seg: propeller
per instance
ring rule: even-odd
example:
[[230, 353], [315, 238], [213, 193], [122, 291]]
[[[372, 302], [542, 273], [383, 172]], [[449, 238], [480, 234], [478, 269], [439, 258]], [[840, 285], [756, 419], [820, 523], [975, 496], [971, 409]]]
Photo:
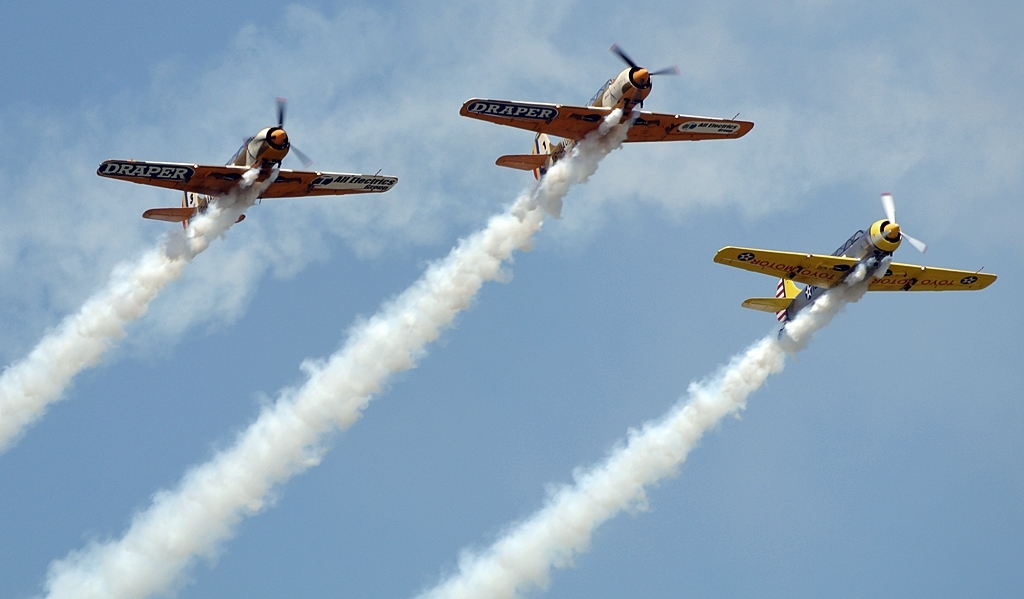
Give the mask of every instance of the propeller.
[[314, 161], [306, 155], [293, 145], [291, 147], [291, 151], [302, 163], [304, 168], [308, 168]]
[[896, 223], [895, 203], [891, 193], [882, 193], [881, 199], [887, 220], [892, 223]]
[[[278, 127], [283, 127], [286, 111], [287, 99], [279, 97], [276, 100]], [[290, 144], [290, 152], [296, 156], [302, 163], [305, 168], [308, 168], [314, 161], [292, 144]]]
[[671, 65], [673, 66], [663, 68], [658, 70], [649, 72], [651, 76], [665, 75], [680, 76], [680, 71], [677, 65]]
[[[617, 44], [613, 44], [610, 49], [610, 51], [616, 54], [627, 64], [634, 69], [643, 69], [631, 59], [625, 51], [620, 48]], [[648, 71], [647, 74], [652, 76], [659, 75], [680, 75], [679, 69], [675, 64], [655, 71]]]
[[278, 125], [279, 127], [283, 126], [285, 117], [285, 110], [287, 102], [286, 98], [276, 97], [277, 111]]
[[[881, 198], [882, 204], [888, 221], [893, 224], [896, 224], [896, 216], [895, 203], [891, 193], [882, 193]], [[927, 249], [927, 245], [923, 242], [905, 233], [901, 228], [900, 233], [901, 237], [906, 240], [921, 253], [925, 253]]]
[[613, 44], [610, 49], [610, 51], [616, 54], [625, 62], [630, 66], [634, 68], [639, 68], [637, 64], [616, 44]]

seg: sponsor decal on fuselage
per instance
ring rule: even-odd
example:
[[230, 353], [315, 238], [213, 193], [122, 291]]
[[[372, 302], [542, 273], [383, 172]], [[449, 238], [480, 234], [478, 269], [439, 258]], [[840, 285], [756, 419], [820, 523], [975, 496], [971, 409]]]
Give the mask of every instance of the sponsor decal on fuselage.
[[728, 135], [734, 133], [740, 128], [740, 124], [729, 122], [690, 121], [677, 126], [678, 133], [702, 133]]
[[343, 175], [322, 175], [313, 180], [311, 184], [311, 188], [346, 189], [361, 189], [371, 191], [386, 191], [392, 188], [396, 184], [397, 179], [392, 177], [354, 175]]
[[176, 181], [189, 181], [195, 172], [193, 168], [178, 164], [168, 164], [122, 161], [106, 161], [100, 165], [97, 174], [103, 176], [158, 179]]
[[467, 107], [467, 111], [474, 114], [482, 114], [528, 120], [551, 120], [558, 115], [558, 110], [550, 106], [535, 105], [522, 103], [495, 101], [474, 101]]

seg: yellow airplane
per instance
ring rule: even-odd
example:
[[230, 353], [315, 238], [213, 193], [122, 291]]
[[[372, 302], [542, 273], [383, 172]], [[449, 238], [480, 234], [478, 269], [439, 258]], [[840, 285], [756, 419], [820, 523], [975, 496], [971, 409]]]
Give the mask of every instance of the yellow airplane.
[[[697, 116], [661, 114], [639, 110], [652, 89], [651, 75], [679, 75], [679, 67], [673, 66], [651, 72], [639, 66], [616, 44], [609, 49], [630, 66], [613, 79], [609, 79], [586, 106], [528, 103], [513, 101], [478, 99], [467, 100], [459, 112], [463, 116], [537, 132], [531, 154], [500, 156], [495, 163], [500, 166], [532, 171], [538, 179], [590, 132], [597, 129], [605, 117], [616, 108], [622, 109], [624, 115], [636, 117], [627, 137], [626, 142], [731, 139], [742, 137], [753, 128], [752, 122]], [[563, 137], [562, 141], [552, 145], [549, 135]]]
[[[922, 291], [977, 290], [986, 288], [996, 280], [996, 275], [977, 271], [965, 271], [906, 264], [892, 262], [892, 255], [904, 238], [922, 253], [928, 248], [925, 244], [903, 232], [896, 222], [894, 201], [891, 194], [886, 193], [881, 196], [886, 218], [873, 223], [867, 231], [857, 231], [830, 256], [736, 247], [723, 247], [714, 258], [714, 262], [773, 276], [781, 276], [774, 298], [749, 298], [742, 303], [742, 307], [768, 312], [775, 312], [778, 320], [784, 324], [831, 288], [843, 282], [852, 274], [858, 271], [871, 278], [867, 291]], [[802, 290], [795, 283], [807, 285]]]
[[[181, 208], [158, 208], [144, 211], [143, 218], [172, 222], [182, 222], [186, 227], [190, 218], [205, 211], [210, 202], [236, 188], [247, 171], [258, 169], [254, 180], [247, 182], [251, 185], [265, 183], [277, 166], [277, 178], [260, 194], [260, 198], [276, 198], [387, 192], [398, 182], [396, 177], [387, 176], [280, 169], [281, 161], [292, 151], [307, 167], [313, 162], [290, 143], [287, 132], [283, 128], [286, 100], [277, 98], [278, 124], [267, 128], [247, 139], [226, 166], [148, 162], [129, 160], [107, 160], [100, 165], [97, 171], [99, 176], [125, 180], [141, 184], [179, 190], [183, 192]], [[245, 219], [244, 213], [238, 220]]]

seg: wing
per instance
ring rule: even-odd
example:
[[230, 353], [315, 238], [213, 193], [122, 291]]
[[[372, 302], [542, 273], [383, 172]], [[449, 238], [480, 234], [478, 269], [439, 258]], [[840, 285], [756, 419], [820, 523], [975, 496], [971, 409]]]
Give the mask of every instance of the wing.
[[998, 278], [993, 274], [913, 265], [892, 263], [884, 278], [873, 280], [868, 286], [868, 291], [934, 291], [957, 290], [978, 290], [986, 288]]
[[303, 171], [295, 171], [282, 169], [274, 183], [270, 185], [261, 197], [266, 198], [278, 198], [371, 193], [381, 193], [389, 191], [398, 181], [396, 177], [376, 175]]
[[597, 129], [601, 122], [609, 113], [611, 109], [603, 108], [517, 102], [498, 100], [472, 99], [464, 104], [460, 111], [460, 115], [494, 123], [581, 141], [590, 131]]
[[714, 262], [768, 275], [777, 278], [788, 278], [802, 284], [828, 288], [842, 280], [846, 273], [859, 262], [853, 258], [736, 247], [724, 247], [715, 255]]
[[660, 114], [642, 111], [630, 129], [626, 141], [631, 142], [676, 141], [695, 141], [717, 139], [735, 139], [745, 135], [755, 126], [752, 122], [697, 116]]
[[[97, 175], [153, 186], [217, 196], [226, 194], [237, 185], [248, 168], [235, 166], [217, 166], [175, 163], [163, 163], [126, 160], [109, 160], [102, 163], [97, 170]], [[281, 168], [277, 178], [261, 196], [265, 198], [299, 197], [321, 195], [336, 195], [360, 193], [378, 193], [390, 190], [397, 182], [397, 178], [387, 176], [288, 170]]]
[[[579, 141], [597, 128], [612, 109], [601, 107], [516, 102], [499, 100], [471, 99], [464, 104], [460, 111], [462, 116]], [[628, 133], [626, 142], [726, 139], [742, 137], [754, 127], [752, 122], [694, 116], [662, 114], [642, 111]]]
[[211, 195], [222, 195], [234, 187], [247, 169], [240, 167], [226, 166], [218, 167], [179, 163], [163, 163], [126, 160], [109, 160], [102, 163], [97, 170], [97, 175], [112, 178], [130, 181], [135, 183], [184, 191], [189, 191]]

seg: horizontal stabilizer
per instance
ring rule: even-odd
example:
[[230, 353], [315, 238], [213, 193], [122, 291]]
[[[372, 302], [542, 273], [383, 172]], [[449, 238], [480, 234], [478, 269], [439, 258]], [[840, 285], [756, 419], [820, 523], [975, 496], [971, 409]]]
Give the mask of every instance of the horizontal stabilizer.
[[787, 309], [792, 300], [789, 298], [749, 298], [742, 303], [742, 307], [755, 310], [774, 313]]
[[496, 161], [496, 165], [509, 168], [531, 171], [538, 168], [542, 167], [551, 156], [547, 154], [526, 154], [524, 155], [507, 155], [499, 157]]
[[142, 214], [143, 218], [168, 222], [183, 222], [191, 218], [196, 212], [196, 208], [183, 208], [161, 208], [149, 209]]

